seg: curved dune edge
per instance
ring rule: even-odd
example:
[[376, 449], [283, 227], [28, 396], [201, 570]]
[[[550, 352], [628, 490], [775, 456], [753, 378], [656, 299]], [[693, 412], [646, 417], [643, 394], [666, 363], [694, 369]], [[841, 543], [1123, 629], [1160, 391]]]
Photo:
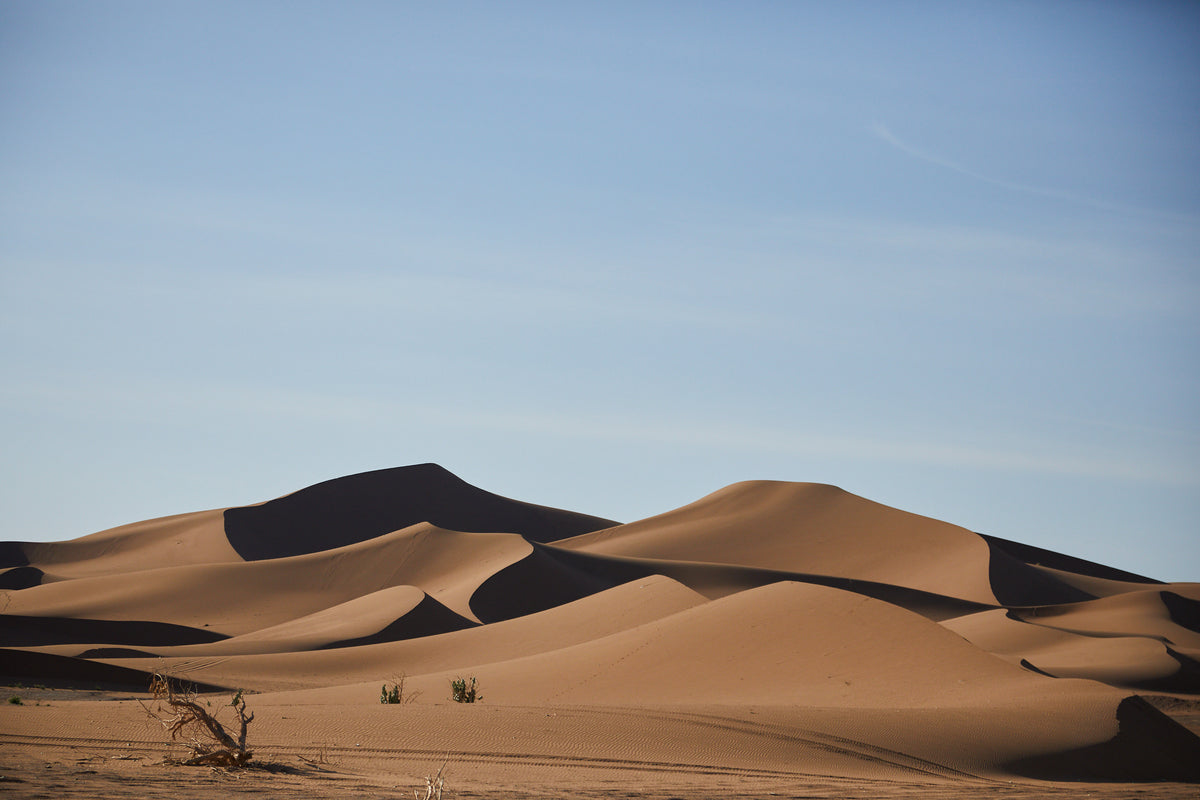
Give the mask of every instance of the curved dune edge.
[[357, 474], [326, 481], [258, 505], [224, 509], [223, 522], [228, 544], [246, 561], [275, 559], [339, 548], [421, 523], [462, 532], [509, 532], [539, 543], [616, 525], [614, 521], [513, 500], [474, 487], [436, 464], [422, 464]]
[[892, 605], [838, 589], [794, 582], [780, 582], [704, 603], [637, 626], [560, 649], [503, 662], [479, 663], [469, 667], [487, 683], [496, 702], [530, 705], [569, 702], [590, 705], [716, 703], [742, 705], [798, 704], [827, 707], [917, 707], [992, 701], [1020, 688], [1055, 683], [980, 650], [936, 623]]
[[[10, 679], [15, 678], [30, 683], [131, 691], [145, 691], [155, 670], [145, 670], [101, 661], [20, 649], [0, 649], [0, 662], [3, 666], [3, 675]], [[227, 691], [226, 686], [188, 679], [187, 683], [202, 691]]]
[[46, 577], [46, 573], [39, 568], [27, 566], [14, 566], [0, 572], [0, 590], [19, 590], [42, 584]]
[[405, 585], [385, 588], [299, 618], [199, 647], [183, 646], [156, 648], [154, 657], [185, 655], [190, 652], [212, 657], [221, 656], [313, 651], [416, 638], [467, 628], [478, 624], [455, 613], [416, 587]]
[[557, 547], [595, 554], [714, 563], [856, 578], [911, 588], [985, 604], [997, 603], [987, 575], [989, 548], [981, 537], [956, 526], [881, 505], [828, 485], [763, 481], [750, 481], [731, 485], [681, 508], [639, 521], [554, 542]]
[[176, 624], [143, 620], [114, 621], [48, 616], [28, 616], [5, 614], [0, 616], [0, 647], [25, 649], [64, 642], [75, 644], [116, 644], [152, 647], [191, 644], [209, 644], [228, 638], [223, 635], [212, 631]]
[[[480, 662], [500, 662], [543, 652], [554, 652], [706, 603], [703, 597], [667, 577], [655, 576], [610, 589], [540, 613], [433, 636], [334, 650], [208, 657], [206, 648], [180, 648], [162, 651], [162, 658], [109, 660], [115, 664], [148, 671], [159, 665], [173, 673], [206, 682], [241, 686], [260, 691], [318, 688], [362, 682], [374, 683], [400, 673], [415, 675], [466, 668]], [[367, 699], [377, 701], [377, 693]]]
[[1187, 616], [1194, 617], [1200, 604], [1169, 589], [1187, 590], [1187, 585], [1164, 584], [1161, 589], [1133, 591], [1080, 603], [1013, 609], [1012, 615], [1032, 624], [1085, 635], [1112, 635], [1145, 636], [1160, 639], [1166, 643], [1187, 648], [1200, 648], [1200, 631], [1187, 627], [1179, 622], [1188, 622]]
[[143, 569], [131, 575], [102, 575], [41, 585], [10, 594], [8, 613], [110, 620], [137, 619], [152, 607], [161, 620], [180, 625], [211, 629], [230, 636], [248, 633], [311, 614], [389, 586], [410, 585], [421, 587], [460, 616], [475, 620], [468, 601], [478, 586], [494, 572], [530, 554], [532, 546], [518, 535], [448, 532], [425, 523], [337, 549], [267, 561], [188, 565]]
[[19, 567], [32, 564], [62, 579], [125, 574], [153, 568], [199, 564], [227, 563], [242, 560], [225, 537], [222, 509], [176, 515], [128, 524], [68, 541], [47, 543], [9, 542], [0, 551], [10, 561], [25, 561]]
[[[1200, 754], [1200, 744], [1158, 712], [1138, 716], [1144, 735], [1168, 735], [1177, 754], [1147, 762], [1139, 733], [1122, 726], [1123, 693], [1091, 682], [1048, 679], [984, 653], [936, 623], [882, 602], [826, 587], [784, 582], [695, 605], [624, 630], [531, 655], [487, 663], [466, 663], [470, 658], [489, 659], [501, 654], [471, 645], [489, 626], [433, 639], [458, 638], [462, 648], [438, 664], [445, 644], [412, 642], [407, 659], [393, 645], [384, 662], [441, 667], [435, 672], [407, 676], [408, 691], [444, 701], [447, 680], [462, 673], [479, 677], [488, 704], [505, 707], [642, 709], [645, 715], [687, 716], [697, 706], [725, 708], [724, 715], [742, 719], [744, 709], [805, 708], [822, 710], [809, 716], [803, 739], [811, 744], [839, 740], [871, 766], [876, 752], [887, 751], [886, 764], [947, 775], [984, 776], [1012, 772], [1029, 777], [1061, 780], [1067, 775], [1107, 780], [1189, 779], [1184, 756]], [[261, 701], [293, 708], [316, 705], [352, 708], [375, 703], [377, 680], [307, 690], [264, 694]], [[626, 595], [649, 588], [675, 593], [675, 583], [661, 578], [653, 585], [631, 585], [574, 603], [572, 623], [607, 606], [627, 604]], [[776, 633], [798, 606], [817, 609], [790, 638]], [[813, 659], [806, 643], [820, 640], [829, 651]], [[505, 623], [515, 628], [536, 621], [528, 617]], [[413, 656], [423, 647], [430, 651], [423, 662]], [[224, 666], [191, 674], [220, 674]], [[562, 614], [559, 608], [537, 616]], [[739, 724], [762, 725], [756, 718]]]
[[962, 636], [973, 644], [1010, 662], [1047, 675], [1068, 678], [1087, 678], [1130, 689], [1169, 691], [1178, 690], [1170, 684], [1180, 671], [1180, 663], [1162, 641], [1150, 636], [1087, 635], [1024, 622], [1002, 608], [945, 621], [944, 626]]
[[560, 549], [552, 544], [539, 547], [548, 557], [592, 578], [620, 582], [650, 575], [665, 575], [677, 580], [710, 599], [714, 600], [739, 592], [783, 581], [791, 581], [847, 590], [893, 604], [935, 620], [951, 618], [995, 607], [990, 605], [895, 585], [860, 579], [729, 564], [594, 554], [583, 550]]
[[1100, 743], [1044, 755], [1026, 757], [1007, 764], [1006, 768], [1019, 775], [1046, 780], [1072, 780], [1080, 774], [1086, 774], [1093, 780], [1116, 781], [1136, 781], [1161, 780], [1195, 783], [1200, 781], [1200, 759], [1196, 758], [1195, 736], [1156, 710], [1140, 697], [1130, 697], [1122, 700], [1117, 709], [1118, 734]]
[[[156, 669], [205, 684], [257, 691], [264, 736], [295, 736], [270, 716], [294, 709], [307, 726], [363, 725], [386, 752], [399, 734], [385, 722], [402, 710], [379, 706], [379, 685], [403, 676], [416, 701], [403, 708], [437, 730], [412, 734], [476, 742], [476, 758], [534, 758], [556, 753], [576, 764], [644, 763], [795, 774], [796, 758], [829, 775], [914, 776], [966, 781], [1007, 776], [1041, 780], [1200, 780], [1186, 766], [1200, 762], [1200, 739], [1130, 693], [1152, 692], [1163, 709], [1200, 700], [1200, 584], [1168, 584], [880, 505], [828, 485], [759, 481], [737, 483], [672, 512], [625, 524], [491, 495], [431, 464], [339, 478], [262, 504], [145, 521], [57, 544], [0, 543], [0, 676], [48, 670], [67, 683], [105, 682], [137, 689]], [[476, 709], [448, 703], [448, 680], [461, 674], [478, 678], [485, 702]], [[477, 733], [481, 714], [508, 736]], [[32, 731], [38, 717], [16, 712]]]

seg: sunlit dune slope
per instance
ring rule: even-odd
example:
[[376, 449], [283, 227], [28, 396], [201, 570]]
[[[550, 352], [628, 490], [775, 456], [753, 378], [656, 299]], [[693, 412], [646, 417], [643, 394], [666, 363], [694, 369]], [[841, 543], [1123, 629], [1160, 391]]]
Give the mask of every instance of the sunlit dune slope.
[[[210, 683], [268, 689], [333, 686], [364, 681], [374, 682], [401, 674], [415, 675], [462, 669], [475, 664], [510, 661], [540, 653], [555, 652], [646, 623], [705, 603], [705, 598], [666, 577], [656, 576], [626, 584], [535, 614], [436, 635], [338, 650], [279, 652], [267, 654], [229, 655], [238, 651], [254, 653], [241, 647], [237, 636], [215, 648], [186, 646], [159, 650], [163, 658], [111, 660], [115, 664], [142, 669], [154, 669], [162, 666]], [[253, 643], [257, 636], [243, 637]]]
[[344, 547], [270, 560], [143, 569], [131, 575], [115, 574], [49, 583], [12, 593], [6, 613], [119, 620], [143, 620], [152, 615], [155, 620], [211, 630], [230, 636], [244, 634], [308, 615], [388, 587], [409, 585], [419, 587], [462, 617], [474, 620], [468, 601], [478, 585], [494, 572], [529, 555], [530, 544], [517, 535], [453, 532], [424, 523]]
[[596, 554], [727, 564], [854, 578], [895, 585], [987, 604], [1043, 604], [1088, 599], [1091, 595], [1039, 571], [966, 529], [875, 503], [832, 486], [820, 484], [756, 481], [733, 484], [682, 508], [650, 518], [556, 542], [558, 547]]
[[1020, 688], [1056, 682], [998, 659], [933, 622], [890, 604], [833, 588], [788, 581], [743, 591], [628, 630], [561, 650], [503, 664], [477, 667], [494, 697], [519, 703], [561, 702], [566, 698], [587, 704], [658, 703], [807, 704], [825, 706], [870, 706], [903, 707], [991, 701], [989, 695], [1006, 696]]
[[0, 544], [0, 568], [7, 567], [37, 570], [40, 578], [33, 584], [55, 580], [111, 574], [118, 575], [150, 568], [240, 561], [241, 557], [230, 545], [224, 531], [223, 512], [219, 509], [166, 517], [125, 525], [64, 542], [8, 542]]

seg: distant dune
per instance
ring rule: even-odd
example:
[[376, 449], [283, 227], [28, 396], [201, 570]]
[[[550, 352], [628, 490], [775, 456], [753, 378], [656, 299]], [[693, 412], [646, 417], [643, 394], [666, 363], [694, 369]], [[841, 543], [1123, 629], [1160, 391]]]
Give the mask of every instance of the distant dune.
[[[681, 508], [627, 524], [508, 499], [471, 486], [437, 465], [416, 465], [331, 480], [258, 505], [194, 513], [127, 525], [65, 542], [0, 544], [0, 674], [8, 681], [144, 688], [152, 671], [251, 692], [267, 749], [347, 736], [398, 757], [452, 750], [486, 786], [489, 763], [559, 769], [548, 782], [566, 785], [595, 769], [666, 770], [799, 781], [817, 775], [876, 780], [904, 777], [950, 782], [1029, 781], [1200, 781], [1200, 740], [1193, 731], [1200, 704], [1200, 583], [1169, 584], [884, 506], [827, 485], [757, 481], [734, 484]], [[9, 747], [81, 737], [64, 708], [115, 731], [128, 702], [5, 708], [0, 743]], [[471, 710], [448, 701], [448, 681], [466, 674], [477, 678], [485, 700]], [[379, 706], [379, 686], [402, 675], [413, 702], [398, 709]], [[428, 737], [394, 731], [395, 714], [406, 714]]]

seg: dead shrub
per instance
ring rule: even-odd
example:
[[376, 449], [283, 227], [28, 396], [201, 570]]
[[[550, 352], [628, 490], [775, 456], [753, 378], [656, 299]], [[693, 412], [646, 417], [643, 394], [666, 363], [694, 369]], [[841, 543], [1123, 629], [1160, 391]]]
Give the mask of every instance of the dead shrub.
[[230, 768], [243, 768], [253, 755], [246, 747], [247, 729], [255, 714], [246, 712], [246, 702], [240, 689], [229, 704], [234, 710], [239, 728], [236, 740], [218, 719], [197, 702], [195, 691], [187, 686], [177, 690], [171, 678], [155, 673], [150, 688], [155, 707], [142, 703], [143, 708], [169, 732], [173, 741], [181, 741], [190, 748], [193, 756], [182, 763], [191, 766], [201, 765]]

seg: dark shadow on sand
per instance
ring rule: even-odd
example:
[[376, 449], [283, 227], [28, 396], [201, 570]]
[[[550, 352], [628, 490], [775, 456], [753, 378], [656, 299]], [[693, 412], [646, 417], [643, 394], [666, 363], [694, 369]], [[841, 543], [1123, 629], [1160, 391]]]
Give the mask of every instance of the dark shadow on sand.
[[454, 531], [516, 533], [533, 542], [553, 541], [617, 525], [614, 521], [513, 500], [478, 489], [434, 463], [367, 472], [326, 481], [260, 505], [231, 508], [224, 512], [225, 533], [231, 545], [243, 559], [250, 561], [280, 558], [342, 547], [423, 522]]

